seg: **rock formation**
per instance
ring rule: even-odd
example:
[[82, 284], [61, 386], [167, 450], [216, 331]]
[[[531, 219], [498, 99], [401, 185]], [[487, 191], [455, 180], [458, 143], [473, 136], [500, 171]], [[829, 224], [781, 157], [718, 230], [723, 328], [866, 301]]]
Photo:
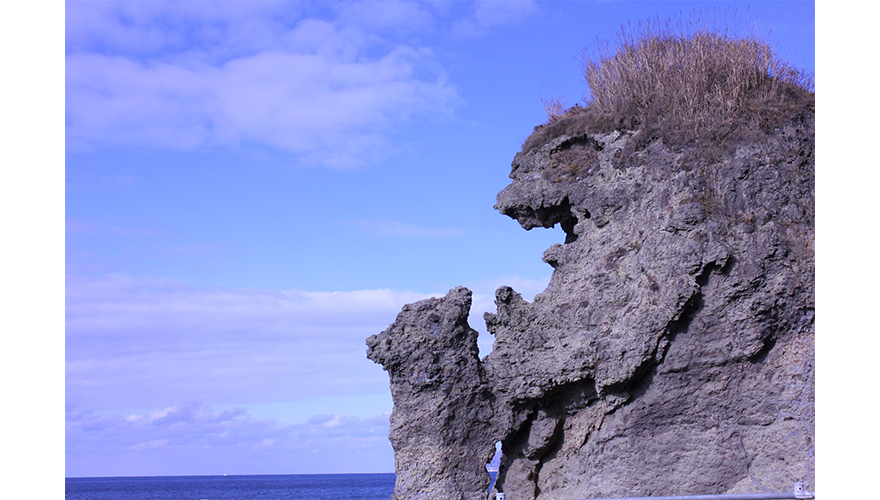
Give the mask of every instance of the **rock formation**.
[[487, 499], [488, 476], [484, 469], [498, 440], [504, 452], [494, 491], [504, 491], [508, 500], [559, 499], [789, 491], [795, 481], [814, 486], [814, 139], [812, 110], [806, 109], [762, 139], [725, 148], [671, 146], [644, 131], [618, 130], [608, 133], [565, 133], [517, 154], [512, 165], [511, 184], [498, 195], [496, 208], [526, 228], [561, 226], [566, 242], [549, 247], [542, 259], [555, 269], [547, 289], [528, 302], [508, 286], [496, 291], [497, 313], [485, 315], [486, 327], [496, 337], [491, 354], [479, 360], [475, 332], [466, 324], [471, 293], [459, 287], [445, 297], [408, 305], [388, 330], [368, 339], [369, 357], [389, 371], [394, 405], [390, 437], [396, 453], [397, 477], [394, 499]]
[[489, 482], [485, 467], [495, 451], [491, 423], [492, 418], [491, 397], [480, 361], [477, 340], [478, 333], [468, 325], [467, 318], [471, 303], [471, 292], [459, 286], [442, 299], [431, 299], [405, 306], [394, 324], [387, 330], [368, 339], [369, 358], [383, 365], [390, 375], [394, 407], [391, 417], [390, 438], [395, 451], [397, 477], [393, 500], [469, 499], [485, 498]]

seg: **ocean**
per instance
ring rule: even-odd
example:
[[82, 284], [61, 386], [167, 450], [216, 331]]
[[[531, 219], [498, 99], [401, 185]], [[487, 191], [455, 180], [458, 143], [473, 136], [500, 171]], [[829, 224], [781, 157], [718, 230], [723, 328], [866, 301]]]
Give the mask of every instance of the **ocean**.
[[[381, 474], [342, 474], [199, 476], [134, 477], [65, 478], [65, 500], [377, 500], [389, 500], [394, 487], [395, 473]], [[491, 472], [490, 475], [494, 481], [495, 472]]]
[[381, 474], [351, 474], [196, 476], [76, 478], [66, 478], [66, 500], [294, 500], [388, 500], [392, 494], [395, 478], [395, 473]]

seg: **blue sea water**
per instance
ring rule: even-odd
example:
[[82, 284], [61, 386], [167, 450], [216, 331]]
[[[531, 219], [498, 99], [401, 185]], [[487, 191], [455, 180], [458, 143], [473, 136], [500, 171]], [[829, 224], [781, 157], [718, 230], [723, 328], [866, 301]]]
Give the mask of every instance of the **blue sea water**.
[[[378, 500], [389, 500], [393, 491], [395, 473], [381, 474], [345, 474], [202, 476], [130, 477], [66, 478], [66, 500]], [[489, 473], [493, 482], [496, 475], [494, 471]]]
[[396, 475], [390, 474], [347, 474], [203, 476], [135, 477], [66, 478], [66, 500], [296, 500], [388, 500], [391, 496]]

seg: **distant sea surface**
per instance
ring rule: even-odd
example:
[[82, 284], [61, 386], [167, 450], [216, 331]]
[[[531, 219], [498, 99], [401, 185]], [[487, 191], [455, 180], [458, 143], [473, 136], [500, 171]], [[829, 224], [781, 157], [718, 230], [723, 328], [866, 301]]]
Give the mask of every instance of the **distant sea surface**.
[[66, 478], [66, 500], [276, 500], [390, 500], [394, 485], [395, 473], [381, 474], [270, 475], [134, 477]]

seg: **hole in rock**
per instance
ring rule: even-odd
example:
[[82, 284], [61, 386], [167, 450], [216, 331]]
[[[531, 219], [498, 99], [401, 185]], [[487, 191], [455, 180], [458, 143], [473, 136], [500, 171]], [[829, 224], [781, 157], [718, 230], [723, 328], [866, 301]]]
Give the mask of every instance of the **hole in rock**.
[[502, 445], [501, 441], [495, 442], [495, 447], [496, 451], [493, 457], [489, 463], [487, 463], [486, 468], [490, 476], [490, 482], [488, 490], [490, 493], [494, 486], [497, 476], [500, 465], [501, 456], [502, 452]]
[[569, 216], [560, 221], [560, 226], [563, 230], [566, 236], [564, 243], [567, 244], [571, 243], [577, 240], [578, 236], [574, 231], [574, 227], [578, 221], [575, 217]]

